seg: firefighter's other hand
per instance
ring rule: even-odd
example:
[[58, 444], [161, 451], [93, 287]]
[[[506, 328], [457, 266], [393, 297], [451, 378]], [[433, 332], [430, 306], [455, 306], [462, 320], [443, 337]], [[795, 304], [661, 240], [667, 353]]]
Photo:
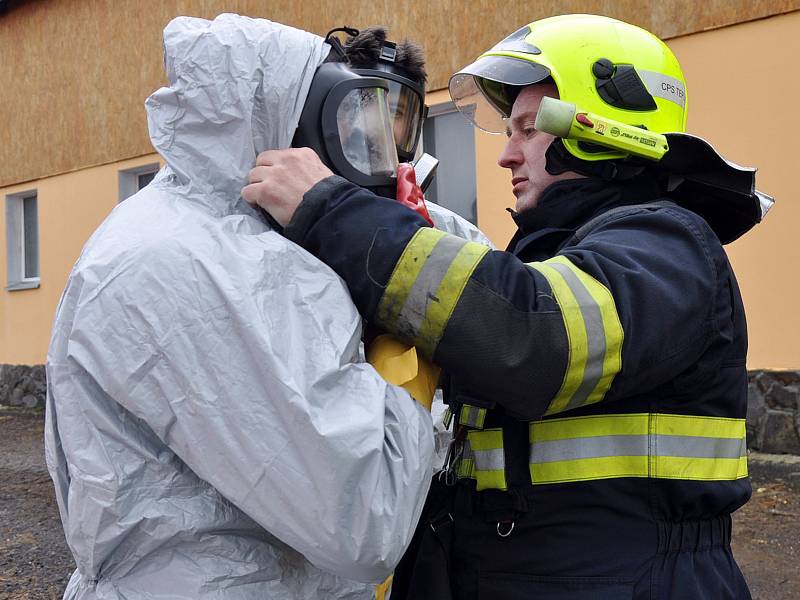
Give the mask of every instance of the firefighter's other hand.
[[282, 227], [288, 224], [306, 192], [310, 190], [315, 184], [334, 174], [321, 161], [315, 152], [308, 148], [291, 148], [282, 150], [269, 150], [261, 153], [257, 158], [256, 166], [249, 172], [249, 184], [242, 189], [242, 197], [252, 205], [259, 205], [271, 215]]

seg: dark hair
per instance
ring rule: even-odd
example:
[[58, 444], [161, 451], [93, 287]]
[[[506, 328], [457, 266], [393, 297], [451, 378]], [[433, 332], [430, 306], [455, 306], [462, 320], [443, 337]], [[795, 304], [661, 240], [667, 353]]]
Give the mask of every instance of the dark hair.
[[[385, 27], [377, 26], [363, 29], [357, 36], [348, 37], [344, 45], [347, 61], [351, 67], [368, 69], [375, 68], [378, 63], [381, 49], [387, 38], [387, 31]], [[405, 73], [407, 77], [423, 86], [427, 80], [424, 54], [420, 45], [413, 41], [406, 39], [396, 44], [396, 54], [395, 65]]]

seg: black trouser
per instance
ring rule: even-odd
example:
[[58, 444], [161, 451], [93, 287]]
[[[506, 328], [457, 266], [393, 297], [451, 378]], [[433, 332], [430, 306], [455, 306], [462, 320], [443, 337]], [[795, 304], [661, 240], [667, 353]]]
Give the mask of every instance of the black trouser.
[[[749, 590], [730, 550], [731, 523], [729, 515], [707, 520], [677, 523], [651, 522], [643, 524], [613, 511], [586, 537], [577, 542], [569, 534], [569, 528], [537, 522], [535, 508], [518, 499], [504, 500], [502, 496], [480, 494], [465, 485], [447, 486], [435, 477], [423, 514], [411, 545], [395, 572], [391, 600], [533, 600], [538, 598], [560, 600], [750, 600]], [[574, 556], [569, 565], [548, 563], [548, 558], [554, 556]], [[596, 543], [585, 543], [596, 532]]]

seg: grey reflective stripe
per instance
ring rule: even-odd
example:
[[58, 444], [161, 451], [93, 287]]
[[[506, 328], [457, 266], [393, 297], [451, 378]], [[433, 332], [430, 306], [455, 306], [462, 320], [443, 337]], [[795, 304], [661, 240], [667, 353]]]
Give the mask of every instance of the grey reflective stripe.
[[653, 454], [657, 456], [669, 456], [703, 458], [739, 458], [746, 455], [746, 438], [720, 438], [670, 435], [653, 435]]
[[420, 332], [430, 301], [438, 289], [455, 257], [467, 241], [456, 236], [447, 235], [442, 237], [436, 244], [414, 282], [398, 317], [397, 326], [400, 333], [410, 339], [416, 339]]
[[505, 469], [504, 452], [503, 448], [487, 450], [473, 450], [474, 456], [474, 462], [476, 471], [501, 471]]
[[485, 418], [486, 410], [479, 407], [466, 404], [462, 405], [459, 421], [460, 424], [473, 428], [482, 428], [484, 424]]
[[560, 273], [574, 295], [580, 307], [587, 334], [587, 358], [582, 381], [570, 400], [565, 410], [569, 410], [585, 404], [590, 394], [594, 390], [603, 374], [603, 370], [606, 347], [606, 337], [601, 312], [596, 302], [585, 287], [571, 269], [565, 265], [556, 262], [546, 263]]
[[676, 104], [685, 109], [686, 101], [686, 96], [684, 84], [677, 79], [658, 72], [636, 69], [638, 73], [651, 95], [667, 100]]
[[599, 436], [535, 442], [530, 446], [530, 463], [535, 464], [616, 456], [668, 456], [698, 458], [739, 458], [746, 455], [746, 439], [664, 435], [655, 435], [621, 435]]
[[610, 456], [648, 456], [648, 436], [636, 435], [614, 435], [535, 442], [530, 446], [530, 462], [534, 464]]
[[474, 453], [470, 444], [469, 439], [464, 439], [462, 444], [461, 459], [464, 460], [474, 459]]

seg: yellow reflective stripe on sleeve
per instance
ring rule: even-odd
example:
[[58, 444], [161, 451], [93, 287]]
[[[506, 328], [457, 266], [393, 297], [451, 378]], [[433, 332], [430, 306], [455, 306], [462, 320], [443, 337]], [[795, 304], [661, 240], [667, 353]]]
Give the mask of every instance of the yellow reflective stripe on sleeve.
[[484, 430], [471, 430], [467, 434], [474, 461], [474, 476], [477, 482], [476, 490], [493, 489], [507, 490], [505, 471], [505, 461], [503, 439], [503, 432], [501, 428]]
[[473, 242], [465, 242], [450, 265], [433, 297], [427, 306], [427, 311], [418, 336], [415, 341], [415, 345], [426, 355], [432, 357], [458, 301], [460, 298], [469, 279], [480, 261], [490, 250], [487, 246]]
[[446, 233], [442, 231], [426, 227], [418, 230], [408, 243], [396, 265], [376, 310], [376, 317], [379, 323], [388, 326], [394, 325], [397, 321], [413, 285], [436, 244]]
[[377, 307], [376, 316], [378, 323], [397, 334], [404, 340], [413, 343], [426, 357], [432, 357], [456, 305], [472, 273], [489, 248], [431, 228], [420, 228], [412, 238], [398, 261]]
[[561, 312], [568, 340], [568, 362], [562, 385], [546, 411], [547, 415], [566, 410], [571, 398], [578, 388], [582, 380], [587, 354], [587, 339], [580, 308], [576, 299], [561, 275], [555, 270], [543, 263], [529, 263], [530, 266], [540, 272], [547, 280], [550, 285]]
[[601, 401], [610, 387], [614, 377], [621, 369], [621, 356], [623, 332], [613, 297], [610, 292], [603, 284], [576, 267], [565, 256], [558, 256], [543, 262], [529, 263], [530, 267], [540, 272], [548, 281], [561, 311], [568, 339], [569, 354], [567, 367], [562, 385], [545, 414], [550, 415]]
[[[614, 377], [622, 369], [622, 346], [624, 334], [613, 296], [608, 288], [594, 278], [575, 266], [565, 256], [557, 256], [545, 262], [552, 265], [561, 264], [574, 274], [590, 295], [595, 305], [599, 311], [602, 323], [602, 334], [598, 330], [598, 335], [602, 335], [604, 346], [602, 355], [597, 360], [603, 363], [594, 366], [599, 372], [599, 377], [596, 382], [592, 380], [586, 380], [590, 385], [586, 398], [581, 397], [573, 398], [570, 408], [587, 404], [591, 404], [602, 400], [610, 387]], [[593, 365], [587, 365], [588, 372]]]
[[537, 421], [529, 423], [531, 481], [535, 484], [543, 484], [624, 477], [641, 477], [713, 481], [738, 479], [747, 476], [745, 420], [702, 416], [639, 413], [634, 414], [598, 415]]

